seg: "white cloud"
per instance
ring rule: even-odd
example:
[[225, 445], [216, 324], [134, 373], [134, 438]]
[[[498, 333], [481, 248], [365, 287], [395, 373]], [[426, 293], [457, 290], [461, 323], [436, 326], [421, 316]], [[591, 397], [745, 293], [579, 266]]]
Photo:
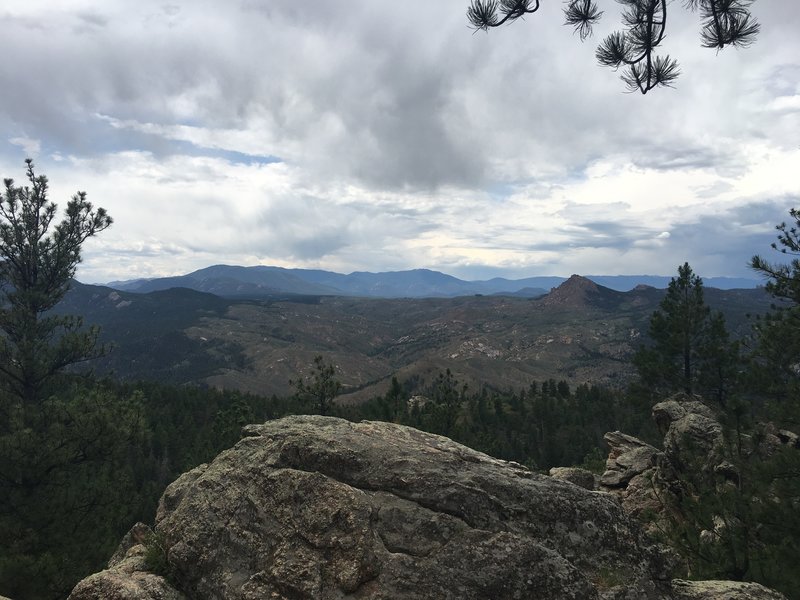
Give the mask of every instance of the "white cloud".
[[768, 108], [771, 110], [779, 112], [790, 111], [800, 111], [800, 94], [796, 94], [791, 96], [779, 96], [771, 101]]
[[24, 137], [15, 137], [8, 140], [11, 144], [22, 148], [27, 158], [37, 158], [41, 150], [41, 140]]

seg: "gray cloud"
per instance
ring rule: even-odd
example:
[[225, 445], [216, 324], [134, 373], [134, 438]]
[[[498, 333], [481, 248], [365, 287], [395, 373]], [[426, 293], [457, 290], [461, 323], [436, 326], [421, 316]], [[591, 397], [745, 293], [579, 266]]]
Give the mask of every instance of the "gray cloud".
[[293, 197], [290, 202], [273, 201], [260, 214], [256, 222], [240, 224], [245, 234], [241, 242], [242, 250], [264, 256], [276, 257], [285, 260], [305, 261], [322, 259], [334, 253], [352, 251], [365, 253], [373, 249], [389, 247], [400, 240], [413, 238], [425, 232], [434, 230], [435, 226], [424, 218], [424, 212], [401, 207], [383, 206], [377, 207], [364, 202], [342, 203], [333, 203], [325, 199], [308, 196]]
[[664, 249], [666, 255], [677, 258], [676, 265], [684, 261], [690, 262], [698, 273], [707, 276], [727, 275], [749, 277], [755, 276], [748, 266], [753, 254], [769, 255], [772, 251], [769, 245], [776, 240], [775, 225], [788, 218], [788, 208], [800, 205], [800, 195], [747, 202], [749, 203], [673, 226], [668, 243]]
[[[131, 132], [111, 134], [106, 123], [94, 123], [86, 116], [98, 113], [153, 123], [173, 123], [182, 101], [188, 105], [193, 119], [208, 127], [247, 127], [254, 117], [266, 118], [275, 147], [271, 154], [280, 156], [284, 148], [294, 147], [293, 160], [306, 162], [322, 177], [349, 177], [376, 188], [435, 187], [440, 185], [483, 186], [496, 179], [535, 176], [538, 166], [551, 169], [627, 147], [635, 163], [647, 168], [697, 168], [736, 161], [735, 153], [683, 141], [696, 132], [683, 126], [685, 105], [667, 91], [653, 101], [621, 95], [614, 75], [593, 65], [591, 44], [581, 45], [560, 23], [557, 9], [487, 35], [470, 35], [463, 17], [463, 2], [410, 2], [398, 7], [338, 0], [308, 10], [292, 2], [242, 3], [242, 13], [233, 5], [219, 18], [209, 18], [214, 2], [189, 5], [132, 4], [113, 15], [79, 11], [73, 19], [101, 31], [79, 41], [60, 34], [54, 23], [43, 31], [24, 62], [2, 61], [3, 79], [18, 81], [2, 103], [10, 126], [24, 124], [27, 135], [51, 138], [63, 153], [91, 154], [112, 145], [119, 149], [148, 149], [155, 144]], [[29, 33], [12, 27], [6, 38], [10, 46], [30, 46]], [[597, 97], [611, 93], [614, 103], [592, 101], [590, 91]], [[99, 149], [85, 140], [100, 138]], [[31, 70], [41, 78], [24, 77]], [[617, 16], [608, 14], [610, 27]]]
[[90, 11], [85, 11], [76, 13], [77, 24], [73, 26], [73, 30], [76, 34], [91, 33], [104, 28], [108, 25], [109, 21], [107, 17], [101, 13]]
[[641, 168], [666, 171], [692, 169], [712, 169], [734, 175], [746, 168], [746, 162], [739, 152], [732, 148], [718, 148], [711, 146], [701, 146], [691, 142], [670, 139], [670, 144], [662, 143], [658, 145], [652, 144], [644, 148], [640, 154], [635, 154], [632, 159], [633, 164]]

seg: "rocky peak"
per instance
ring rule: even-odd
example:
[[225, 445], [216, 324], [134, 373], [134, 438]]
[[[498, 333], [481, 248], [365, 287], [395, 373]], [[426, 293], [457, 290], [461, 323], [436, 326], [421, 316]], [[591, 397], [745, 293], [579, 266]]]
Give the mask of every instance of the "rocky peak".
[[601, 287], [589, 279], [580, 275], [574, 274], [564, 282], [557, 287], [551, 289], [550, 293], [541, 300], [543, 304], [549, 306], [580, 307], [586, 306], [591, 303], [591, 297], [599, 293]]

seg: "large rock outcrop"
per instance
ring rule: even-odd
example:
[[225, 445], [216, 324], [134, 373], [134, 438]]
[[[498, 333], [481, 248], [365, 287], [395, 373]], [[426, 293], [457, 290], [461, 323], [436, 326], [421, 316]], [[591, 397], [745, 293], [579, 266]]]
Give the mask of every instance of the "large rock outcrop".
[[[353, 423], [330, 417], [298, 416], [245, 427], [246, 437], [212, 462], [185, 473], [162, 495], [154, 533], [140, 523], [126, 536], [107, 569], [80, 582], [70, 600], [300, 599], [436, 599], [715, 600], [742, 598], [778, 600], [781, 596], [754, 584], [670, 581], [668, 561], [625, 511], [616, 494], [583, 489], [592, 482], [569, 470], [557, 474], [578, 484], [534, 474], [518, 464], [497, 460], [444, 438], [399, 425], [376, 422]], [[621, 438], [640, 460], [630, 461], [621, 453], [614, 459], [621, 470], [651, 465], [650, 451]], [[155, 542], [162, 553], [164, 576], [149, 572], [145, 546]], [[619, 478], [629, 486], [639, 474]]]
[[660, 518], [671, 498], [679, 473], [691, 471], [709, 477], [717, 475], [735, 476], [735, 472], [728, 475], [725, 470], [732, 466], [725, 459], [722, 428], [711, 409], [695, 396], [679, 394], [655, 405], [652, 410], [653, 418], [664, 436], [662, 451], [637, 438], [618, 431], [607, 433], [604, 438], [610, 448], [605, 471], [596, 482], [595, 489], [617, 495], [627, 513], [639, 517], [646, 514], [651, 520], [649, 529], [654, 532], [668, 526]]
[[71, 599], [94, 598], [240, 598], [509, 599], [672, 598], [668, 569], [662, 557], [613, 497], [533, 473], [519, 465], [494, 459], [446, 439], [403, 426], [376, 422], [351, 423], [340, 419], [304, 415], [246, 427], [246, 437], [216, 459], [183, 475], [167, 489], [160, 502], [155, 530], [166, 551], [170, 581], [143, 571], [140, 545], [121, 549], [113, 567], [78, 584]]

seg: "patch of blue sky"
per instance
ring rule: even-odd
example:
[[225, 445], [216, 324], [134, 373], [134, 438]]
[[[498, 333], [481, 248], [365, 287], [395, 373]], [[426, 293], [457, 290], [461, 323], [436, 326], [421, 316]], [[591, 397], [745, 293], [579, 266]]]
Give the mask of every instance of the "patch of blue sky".
[[196, 147], [204, 156], [208, 156], [221, 158], [231, 163], [249, 165], [259, 164], [262, 165], [284, 162], [282, 159], [276, 156], [266, 155], [267, 156], [249, 154], [231, 150], [213, 149]]
[[[271, 155], [258, 155], [227, 149], [202, 146], [189, 141], [168, 139], [156, 134], [111, 128], [88, 124], [85, 126], [91, 129], [93, 135], [85, 137], [75, 136], [62, 136], [49, 140], [40, 140], [40, 147], [34, 158], [56, 156], [98, 156], [131, 151], [151, 153], [156, 158], [175, 156], [208, 157], [219, 159], [235, 164], [254, 165], [263, 165], [283, 162], [282, 158]], [[21, 161], [28, 156], [23, 143], [15, 139], [14, 143], [9, 139], [0, 144], [0, 158], [11, 161]], [[86, 139], [91, 139], [91, 144], [87, 143]]]
[[[27, 158], [32, 158], [36, 159], [41, 153], [44, 148], [40, 147], [39, 151], [35, 155], [27, 150], [20, 144], [11, 142], [10, 140], [5, 140], [5, 143], [0, 144], [0, 160], [14, 164], [18, 163], [24, 167], [23, 161]], [[16, 179], [18, 177], [11, 175], [4, 175], [4, 177], [12, 177]]]
[[494, 182], [489, 184], [485, 191], [493, 201], [502, 201], [507, 199], [519, 190], [522, 186], [522, 182]]
[[560, 183], [565, 185], [581, 183], [589, 179], [588, 171], [594, 162], [594, 158], [569, 166], [564, 174], [560, 179]]
[[154, 134], [125, 131], [125, 141], [133, 142], [132, 147], [124, 148], [124, 150], [136, 150], [152, 152], [156, 156], [160, 157], [167, 156], [183, 156], [215, 158], [224, 160], [230, 163], [250, 165], [259, 164], [263, 165], [284, 162], [280, 157], [269, 155], [256, 155], [229, 149], [202, 146], [186, 140], [177, 140], [165, 138]]

